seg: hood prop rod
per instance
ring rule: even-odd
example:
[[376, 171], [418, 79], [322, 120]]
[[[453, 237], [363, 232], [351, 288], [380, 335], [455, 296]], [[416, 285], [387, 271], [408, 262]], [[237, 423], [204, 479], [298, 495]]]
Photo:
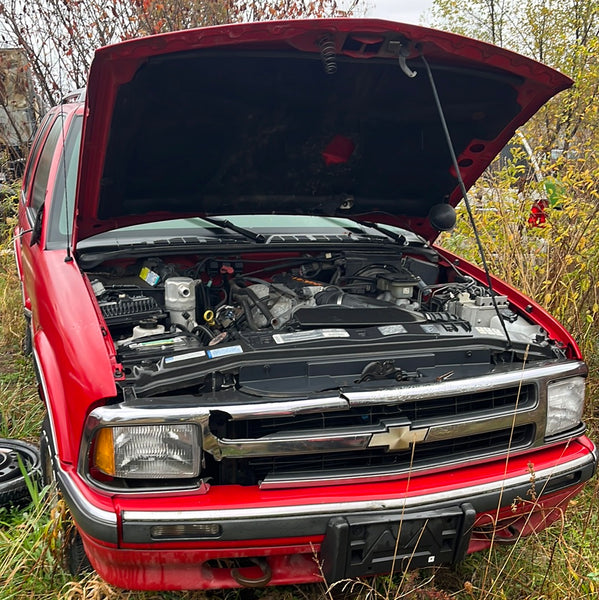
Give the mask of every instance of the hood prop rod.
[[513, 348], [512, 343], [503, 318], [499, 311], [494, 292], [490, 273], [476, 223], [474, 221], [472, 209], [458, 163], [453, 144], [435, 82], [431, 69], [425, 57], [421, 53], [421, 58], [425, 67], [434, 97], [436, 107], [441, 121], [444, 134], [458, 182], [466, 208], [471, 226], [473, 231], [489, 289], [493, 306], [496, 314], [503, 329], [506, 338], [508, 351]]

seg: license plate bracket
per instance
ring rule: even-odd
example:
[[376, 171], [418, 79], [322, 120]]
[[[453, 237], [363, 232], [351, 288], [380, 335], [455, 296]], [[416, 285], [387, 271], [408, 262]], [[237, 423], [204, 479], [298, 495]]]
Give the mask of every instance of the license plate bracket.
[[378, 515], [374, 514], [339, 516], [330, 519], [321, 549], [321, 557], [323, 573], [328, 584], [348, 578], [394, 572], [402, 572], [406, 570], [455, 563], [462, 559], [466, 553], [476, 513], [471, 504], [441, 509], [407, 513], [399, 511]]

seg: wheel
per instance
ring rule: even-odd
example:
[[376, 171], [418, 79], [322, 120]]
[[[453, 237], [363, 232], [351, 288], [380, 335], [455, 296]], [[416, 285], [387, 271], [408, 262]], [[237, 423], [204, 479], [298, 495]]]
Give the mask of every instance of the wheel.
[[55, 482], [53, 459], [54, 461], [54, 453], [51, 430], [48, 416], [46, 416], [43, 421], [40, 436], [40, 451], [41, 473], [42, 486], [49, 486]]
[[[26, 478], [35, 483], [39, 478], [40, 470], [40, 457], [38, 449], [32, 445], [18, 440], [6, 439], [0, 439], [0, 506], [23, 506], [29, 503], [31, 498], [27, 485]], [[19, 464], [19, 458], [24, 468], [25, 476]]]
[[22, 342], [22, 351], [25, 356], [31, 356], [33, 348], [33, 344], [31, 326], [31, 320], [27, 318], [26, 322], [25, 333]]
[[[82, 540], [76, 528], [71, 519], [67, 519], [67, 522], [63, 523], [61, 527], [63, 529], [62, 536], [63, 542], [61, 555], [63, 566], [70, 574], [78, 576], [91, 571], [92, 567], [85, 552]], [[42, 424], [40, 439], [41, 471], [41, 478], [44, 486], [50, 486], [56, 482], [54, 467], [55, 454], [53, 440], [48, 416], [46, 416]], [[56, 501], [58, 501], [58, 496], [56, 491]]]
[[67, 571], [72, 575], [79, 576], [92, 571], [92, 567], [86, 554], [81, 537], [75, 526], [73, 525], [65, 532], [64, 561], [64, 565]]

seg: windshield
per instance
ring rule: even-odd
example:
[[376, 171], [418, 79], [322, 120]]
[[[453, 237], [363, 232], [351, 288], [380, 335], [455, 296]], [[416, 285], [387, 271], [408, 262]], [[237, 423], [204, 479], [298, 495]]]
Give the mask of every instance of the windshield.
[[[356, 241], [365, 236], [372, 238], [389, 239], [383, 232], [351, 220], [337, 217], [328, 217], [297, 215], [238, 215], [226, 217], [234, 226], [265, 235], [266, 242], [302, 241], [306, 242], [337, 238], [351, 241], [353, 235]], [[179, 239], [184, 242], [194, 238], [201, 238], [206, 242], [221, 240], [225, 237], [228, 241], [245, 240], [244, 235], [198, 217], [192, 218], [172, 219], [124, 227], [90, 237], [78, 243], [78, 250], [102, 246], [138, 244]], [[385, 226], [388, 230], [404, 236], [408, 243], [424, 242], [421, 238], [406, 230], [390, 226]]]

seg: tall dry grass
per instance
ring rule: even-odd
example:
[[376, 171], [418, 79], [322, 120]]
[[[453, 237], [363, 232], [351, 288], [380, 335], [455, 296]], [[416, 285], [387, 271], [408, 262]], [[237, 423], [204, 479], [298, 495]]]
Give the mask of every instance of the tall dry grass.
[[[0, 508], [0, 599], [123, 600], [177, 599], [182, 600], [222, 599], [229, 600], [333, 600], [349, 598], [359, 600], [589, 600], [599, 598], [599, 521], [598, 488], [596, 482], [590, 484], [569, 510], [566, 518], [542, 533], [523, 539], [513, 547], [497, 547], [469, 557], [455, 568], [426, 569], [392, 576], [342, 582], [327, 590], [324, 585], [292, 586], [259, 590], [219, 590], [211, 592], [146, 593], [121, 590], [108, 585], [93, 573], [80, 578], [71, 577], [62, 570], [62, 541], [69, 519], [62, 504], [55, 505], [52, 490], [40, 490], [31, 505], [24, 510]], [[0, 411], [3, 417], [0, 427], [0, 435], [36, 440], [43, 415], [30, 362], [21, 352], [21, 341], [24, 329], [18, 280], [14, 267], [10, 237], [14, 224], [15, 197], [3, 198], [0, 246]], [[579, 331], [585, 336], [594, 328], [594, 322], [577, 314], [574, 319], [588, 324]], [[595, 407], [596, 385], [594, 378], [591, 383], [591, 407]], [[521, 267], [536, 269], [521, 258]], [[459, 229], [457, 243], [464, 244]], [[590, 420], [594, 422], [595, 415], [590, 413]]]

